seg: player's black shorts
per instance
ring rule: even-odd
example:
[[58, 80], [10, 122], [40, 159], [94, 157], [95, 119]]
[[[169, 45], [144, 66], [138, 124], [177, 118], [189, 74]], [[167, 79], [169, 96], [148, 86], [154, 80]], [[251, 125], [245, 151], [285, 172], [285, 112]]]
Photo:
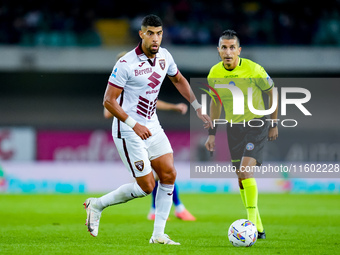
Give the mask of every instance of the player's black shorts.
[[[227, 123], [227, 133], [229, 148], [233, 165], [238, 169], [239, 169], [242, 157], [245, 156], [251, 157], [256, 159], [258, 165], [262, 165], [263, 152], [264, 146], [268, 136], [268, 131], [270, 123], [266, 121], [266, 117], [263, 117], [250, 122], [251, 126], [250, 127], [246, 121], [245, 126], [243, 124], [233, 124], [231, 128], [230, 123]], [[257, 127], [251, 127], [255, 125]]]

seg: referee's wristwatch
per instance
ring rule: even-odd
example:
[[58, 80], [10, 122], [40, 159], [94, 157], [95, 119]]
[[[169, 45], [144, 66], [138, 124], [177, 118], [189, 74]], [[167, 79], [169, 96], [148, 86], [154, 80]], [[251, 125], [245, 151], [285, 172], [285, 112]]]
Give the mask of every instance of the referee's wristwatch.
[[277, 127], [278, 123], [277, 122], [273, 122], [271, 126], [270, 127], [270, 128], [274, 128]]

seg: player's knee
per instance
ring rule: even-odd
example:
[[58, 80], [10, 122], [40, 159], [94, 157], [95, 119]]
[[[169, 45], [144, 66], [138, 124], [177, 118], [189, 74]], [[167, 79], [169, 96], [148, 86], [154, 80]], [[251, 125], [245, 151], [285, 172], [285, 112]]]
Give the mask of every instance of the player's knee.
[[253, 178], [254, 176], [253, 172], [249, 171], [241, 171], [237, 173], [238, 177], [238, 178], [243, 179]]
[[171, 181], [172, 179], [174, 183], [175, 181], [177, 176], [177, 172], [175, 168], [173, 168], [173, 171], [171, 173]]
[[146, 182], [141, 185], [140, 185], [142, 190], [147, 194], [151, 194], [155, 186], [155, 181], [153, 180], [151, 181]]
[[166, 184], [174, 184], [175, 180], [176, 180], [177, 172], [175, 168], [174, 167], [170, 167], [166, 172], [165, 170], [163, 174], [162, 172], [162, 177], [160, 177], [160, 182]]

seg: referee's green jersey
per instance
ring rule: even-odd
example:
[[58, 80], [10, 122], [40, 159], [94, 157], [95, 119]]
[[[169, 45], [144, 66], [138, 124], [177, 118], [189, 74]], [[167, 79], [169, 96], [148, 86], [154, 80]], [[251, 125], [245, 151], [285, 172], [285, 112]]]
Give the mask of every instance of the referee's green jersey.
[[[254, 118], [261, 118], [262, 116], [253, 114], [248, 107], [248, 88], [252, 87], [252, 96], [254, 108], [258, 110], [265, 110], [264, 104], [262, 96], [262, 91], [269, 91], [273, 88], [274, 84], [272, 80], [262, 66], [248, 59], [243, 58], [239, 58], [239, 64], [232, 70], [225, 69], [222, 61], [212, 67], [208, 75], [208, 84], [216, 90], [221, 99], [225, 112], [225, 119], [229, 122], [236, 123], [250, 120]], [[215, 84], [227, 84], [235, 86], [242, 90], [244, 97], [244, 115], [233, 115], [233, 97], [231, 91], [226, 88], [215, 88]]]

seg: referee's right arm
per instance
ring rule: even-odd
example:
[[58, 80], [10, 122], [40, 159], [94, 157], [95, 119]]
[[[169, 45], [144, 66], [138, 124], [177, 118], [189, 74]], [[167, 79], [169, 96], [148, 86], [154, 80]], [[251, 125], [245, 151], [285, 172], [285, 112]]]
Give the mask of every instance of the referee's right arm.
[[[215, 100], [211, 99], [210, 106], [210, 117], [213, 122], [214, 122], [215, 119], [219, 119], [221, 114], [222, 105], [220, 104], [219, 100]], [[215, 126], [212, 130], [210, 127], [209, 131], [209, 135], [207, 140], [205, 144], [205, 148], [206, 147], [208, 151], [214, 151], [215, 149], [215, 140], [216, 128]]]

